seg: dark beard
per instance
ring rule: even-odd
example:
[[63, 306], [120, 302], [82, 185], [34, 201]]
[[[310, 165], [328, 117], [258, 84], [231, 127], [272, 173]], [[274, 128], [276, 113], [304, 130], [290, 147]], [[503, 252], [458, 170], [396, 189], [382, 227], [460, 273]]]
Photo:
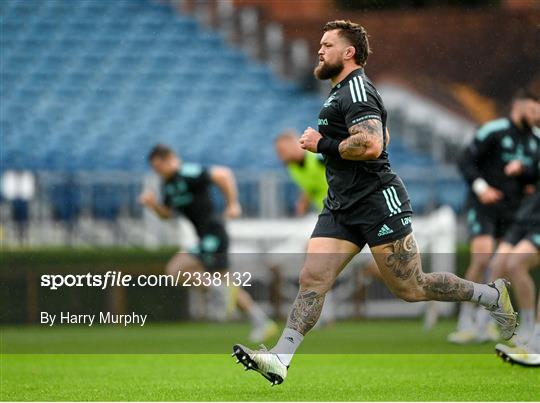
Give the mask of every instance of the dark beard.
[[335, 64], [330, 64], [325, 62], [321, 65], [316, 66], [314, 70], [314, 75], [317, 79], [322, 80], [326, 80], [335, 77], [341, 73], [344, 67], [343, 62], [341, 61]]

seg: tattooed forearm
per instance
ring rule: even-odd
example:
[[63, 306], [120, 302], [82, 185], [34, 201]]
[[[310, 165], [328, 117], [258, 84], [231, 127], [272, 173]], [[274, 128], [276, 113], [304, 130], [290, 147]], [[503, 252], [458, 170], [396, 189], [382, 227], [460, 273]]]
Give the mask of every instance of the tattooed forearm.
[[301, 289], [298, 294], [295, 300], [287, 322], [287, 327], [295, 330], [303, 335], [313, 328], [320, 316], [324, 301], [324, 295], [314, 291], [306, 290]]
[[377, 159], [382, 151], [383, 147], [383, 133], [381, 120], [376, 119], [369, 119], [352, 126], [349, 130], [350, 137], [342, 141], [339, 146], [339, 153], [343, 159], [356, 160], [368, 160]]

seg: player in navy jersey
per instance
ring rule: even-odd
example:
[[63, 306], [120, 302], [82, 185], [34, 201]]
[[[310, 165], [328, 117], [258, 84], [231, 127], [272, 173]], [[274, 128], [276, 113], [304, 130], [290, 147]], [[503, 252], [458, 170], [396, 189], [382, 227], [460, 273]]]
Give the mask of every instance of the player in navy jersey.
[[366, 75], [364, 69], [370, 50], [367, 33], [363, 27], [349, 21], [335, 21], [326, 23], [318, 52], [319, 62], [314, 72], [318, 80], [331, 80], [332, 88], [319, 114], [318, 131], [308, 127], [299, 141], [304, 150], [324, 154], [329, 191], [324, 206], [309, 242], [306, 260], [300, 274], [300, 288], [281, 338], [272, 350], [253, 350], [238, 344], [233, 347], [233, 355], [248, 369], [255, 369], [274, 384], [283, 382], [293, 355], [306, 334], [317, 323], [326, 295], [344, 266], [368, 243], [383, 279], [395, 295], [409, 302], [430, 300], [449, 301], [473, 301], [487, 308], [501, 325], [501, 332], [508, 340], [513, 334], [517, 322], [505, 281], [500, 279], [489, 285], [470, 282], [449, 273], [424, 273], [421, 268], [421, 258], [412, 230], [412, 209], [407, 192], [401, 180], [391, 169], [386, 148], [386, 129], [387, 113], [380, 95]]
[[527, 197], [523, 202], [516, 216], [515, 222], [506, 235], [500, 246], [504, 246], [506, 256], [503, 260], [504, 267], [501, 267], [512, 282], [522, 318], [522, 325], [518, 334], [514, 341], [515, 347], [500, 344], [496, 346], [497, 353], [506, 360], [523, 365], [540, 367], [540, 295], [538, 295], [537, 310], [535, 316], [535, 296], [538, 292], [530, 272], [539, 266], [540, 260], [540, 180], [536, 186], [536, 190], [534, 194]]
[[[492, 266], [492, 257], [495, 250], [499, 256], [495, 264], [501, 266], [501, 261], [508, 252], [509, 245], [497, 245], [505, 236], [512, 224], [528, 185], [534, 182], [537, 173], [538, 151], [540, 147], [540, 140], [533, 132], [533, 127], [540, 124], [540, 98], [530, 90], [520, 90], [514, 98], [509, 116], [488, 122], [480, 127], [476, 132], [474, 138], [461, 155], [459, 166], [462, 173], [469, 186], [467, 202], [467, 219], [470, 241], [471, 257], [469, 266], [465, 274], [465, 278], [472, 281], [482, 281], [485, 277], [488, 266]], [[473, 305], [466, 302], [461, 305], [456, 331], [448, 335], [448, 341], [460, 344], [484, 342], [498, 339], [496, 328], [487, 325], [484, 313]], [[525, 315], [520, 315], [523, 322]]]
[[[513, 223], [500, 242], [495, 255], [490, 265], [491, 269], [491, 278], [505, 275], [511, 282], [520, 312], [521, 322], [517, 334], [511, 341], [514, 347], [502, 344], [496, 346], [497, 353], [506, 360], [527, 366], [540, 366], [540, 298], [536, 301], [537, 288], [531, 273], [540, 264], [540, 147], [535, 149], [536, 155], [534, 169], [531, 173], [531, 178], [536, 178], [535, 191], [524, 198], [515, 216]], [[536, 108], [531, 109], [532, 124], [540, 124], [540, 104], [536, 103]], [[485, 326], [489, 318], [483, 315], [478, 315], [477, 322], [479, 327]], [[537, 309], [535, 316], [535, 304]]]
[[[140, 202], [163, 219], [169, 219], [178, 214], [185, 216], [193, 225], [199, 239], [198, 247], [188, 253], [182, 252], [175, 255], [166, 266], [166, 273], [175, 275], [180, 271], [192, 273], [199, 272], [226, 272], [229, 268], [228, 254], [229, 240], [222, 217], [218, 213], [210, 196], [210, 187], [214, 184], [221, 190], [226, 199], [225, 218], [235, 218], [241, 215], [241, 208], [237, 198], [236, 181], [231, 170], [222, 166], [213, 166], [209, 170], [197, 164], [184, 164], [169, 146], [159, 144], [152, 149], [148, 158], [154, 170], [162, 179], [162, 202], [158, 201], [156, 195], [150, 191], [144, 192], [140, 197]], [[250, 338], [253, 342], [260, 342], [270, 337], [277, 331], [276, 326], [257, 305], [246, 291], [238, 287], [227, 287], [223, 285], [214, 290], [226, 295], [229, 309], [237, 306], [249, 316], [253, 326]], [[197, 276], [192, 280], [197, 282]]]

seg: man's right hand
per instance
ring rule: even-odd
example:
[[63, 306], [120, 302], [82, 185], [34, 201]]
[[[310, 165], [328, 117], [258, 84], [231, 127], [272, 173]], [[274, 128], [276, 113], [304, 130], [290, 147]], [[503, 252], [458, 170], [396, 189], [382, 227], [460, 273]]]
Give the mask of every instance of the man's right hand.
[[230, 219], [234, 219], [240, 217], [242, 213], [242, 209], [241, 205], [237, 202], [234, 202], [226, 206], [224, 213], [225, 218]]
[[493, 187], [489, 186], [478, 196], [478, 197], [481, 203], [486, 205], [493, 204], [499, 201], [503, 198], [503, 193], [499, 190]]
[[152, 191], [144, 191], [139, 197], [139, 203], [149, 208], [155, 208], [157, 204], [157, 199], [155, 193]]

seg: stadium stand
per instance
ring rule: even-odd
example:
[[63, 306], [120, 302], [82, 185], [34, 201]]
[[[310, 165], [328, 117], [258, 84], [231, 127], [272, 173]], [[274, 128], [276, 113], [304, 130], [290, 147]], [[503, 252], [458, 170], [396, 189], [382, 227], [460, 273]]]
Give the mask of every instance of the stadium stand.
[[[192, 17], [175, 12], [172, 7], [145, 0], [124, 0], [110, 1], [88, 0], [73, 1], [63, 0], [7, 0], [0, 3], [0, 12], [2, 16], [0, 114], [2, 133], [2, 168], [58, 171], [66, 173], [115, 170], [141, 172], [146, 169], [146, 152], [156, 141], [172, 144], [186, 160], [224, 164], [239, 170], [263, 171], [278, 168], [279, 164], [272, 151], [273, 137], [286, 127], [301, 130], [310, 125], [315, 127], [321, 101], [319, 96], [302, 92], [296, 85], [276, 77], [267, 66], [251, 59], [226, 43], [220, 34], [203, 27]], [[397, 170], [416, 167], [411, 179], [417, 182], [410, 187], [417, 212], [449, 200], [456, 209], [461, 206], [462, 184], [455, 178], [450, 186], [440, 186], [443, 192], [434, 199], [430, 184], [418, 170], [432, 171], [438, 165], [430, 156], [412, 152], [394, 135], [391, 146], [391, 159]], [[58, 217], [70, 218], [78, 213], [80, 193], [68, 184], [51, 190], [51, 202]], [[94, 214], [102, 218], [115, 219], [124, 198], [108, 187], [97, 200]], [[399, 126], [392, 130], [399, 134]]]
[[3, 103], [2, 114], [4, 118], [6, 167], [58, 170], [105, 169], [142, 170], [145, 166], [145, 153], [157, 140], [174, 144], [187, 159], [202, 160], [208, 163], [223, 163], [236, 167], [256, 165], [263, 168], [277, 165], [266, 151], [271, 144], [273, 134], [285, 127], [303, 127], [317, 116], [320, 99], [301, 95], [294, 87], [274, 78], [266, 67], [249, 60], [241, 53], [226, 46], [218, 34], [201, 29], [193, 19], [175, 15], [171, 9], [144, 1], [29, 1], [2, 2], [2, 13], [5, 17], [2, 42]]

